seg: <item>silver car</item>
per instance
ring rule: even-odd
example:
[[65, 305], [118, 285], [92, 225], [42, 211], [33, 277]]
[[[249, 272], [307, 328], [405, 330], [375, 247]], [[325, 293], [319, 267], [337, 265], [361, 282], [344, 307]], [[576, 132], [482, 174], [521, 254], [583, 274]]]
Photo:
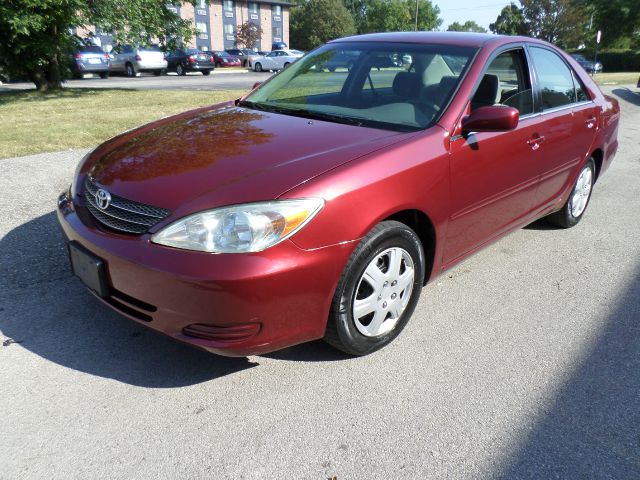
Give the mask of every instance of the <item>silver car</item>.
[[142, 47], [136, 47], [129, 45], [124, 45], [120, 46], [116, 45], [111, 53], [112, 57], [111, 68], [112, 73], [119, 72], [125, 73], [129, 77], [135, 77], [140, 72], [152, 72], [159, 77], [167, 68], [167, 62], [163, 53], [158, 46]]

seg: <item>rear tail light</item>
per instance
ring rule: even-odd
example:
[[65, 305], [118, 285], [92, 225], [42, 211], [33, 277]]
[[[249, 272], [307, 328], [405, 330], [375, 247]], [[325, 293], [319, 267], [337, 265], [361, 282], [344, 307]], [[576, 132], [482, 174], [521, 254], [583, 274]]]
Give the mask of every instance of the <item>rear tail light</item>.
[[210, 59], [211, 62], [214, 62], [215, 60], [214, 56], [211, 56]]
[[81, 57], [83, 56], [79, 53], [75, 53], [77, 54], [74, 54], [74, 58], [77, 59], [83, 58]]
[[188, 61], [192, 63], [195, 63], [196, 61], [196, 57], [192, 55], [188, 57]]
[[142, 59], [140, 55], [136, 55], [135, 58], [135, 60], [139, 62], [140, 61], [142, 61]]
[[110, 59], [109, 54], [105, 53], [104, 55], [104, 59], [107, 60], [109, 60]]

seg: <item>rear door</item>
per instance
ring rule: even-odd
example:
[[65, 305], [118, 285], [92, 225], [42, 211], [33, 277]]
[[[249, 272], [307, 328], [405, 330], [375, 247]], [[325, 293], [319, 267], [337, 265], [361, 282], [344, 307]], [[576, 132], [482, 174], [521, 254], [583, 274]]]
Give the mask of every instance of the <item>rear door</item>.
[[559, 54], [547, 47], [535, 45], [528, 48], [535, 70], [535, 81], [537, 93], [541, 105], [545, 126], [543, 134], [544, 139], [540, 146], [541, 156], [540, 163], [542, 170], [536, 202], [542, 210], [562, 200], [562, 196], [573, 182], [579, 166], [585, 160], [594, 139], [597, 126], [597, 106], [587, 95], [570, 67]]
[[531, 216], [540, 173], [541, 154], [536, 144], [543, 128], [541, 116], [535, 113], [531, 76], [523, 46], [508, 48], [493, 57], [476, 85], [476, 89], [468, 107], [469, 111], [486, 106], [501, 104], [517, 108], [520, 112], [519, 124], [515, 130], [500, 132], [480, 132], [452, 138], [450, 147], [451, 211], [443, 260], [445, 264], [452, 264], [512, 228], [523, 223]]

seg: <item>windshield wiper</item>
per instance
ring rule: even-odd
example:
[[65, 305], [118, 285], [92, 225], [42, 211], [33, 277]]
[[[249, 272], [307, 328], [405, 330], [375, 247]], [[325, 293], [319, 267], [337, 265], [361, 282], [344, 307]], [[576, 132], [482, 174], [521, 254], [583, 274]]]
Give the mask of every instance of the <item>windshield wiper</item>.
[[264, 103], [259, 103], [247, 101], [243, 101], [238, 105], [258, 110], [291, 115], [306, 118], [346, 124], [358, 126], [362, 126], [364, 119], [359, 119], [352, 117], [347, 117], [339, 115], [300, 108], [296, 108]]

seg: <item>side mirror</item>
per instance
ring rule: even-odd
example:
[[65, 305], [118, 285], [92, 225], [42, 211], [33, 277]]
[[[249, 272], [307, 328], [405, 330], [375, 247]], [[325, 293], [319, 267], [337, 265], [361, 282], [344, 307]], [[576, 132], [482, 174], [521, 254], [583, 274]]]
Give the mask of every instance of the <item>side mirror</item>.
[[519, 112], [515, 107], [501, 106], [488, 106], [480, 107], [472, 111], [471, 114], [463, 118], [461, 126], [463, 132], [492, 132], [513, 130], [517, 127], [519, 119]]
[[252, 90], [254, 90], [260, 86], [263, 82], [255, 82], [252, 88]]

